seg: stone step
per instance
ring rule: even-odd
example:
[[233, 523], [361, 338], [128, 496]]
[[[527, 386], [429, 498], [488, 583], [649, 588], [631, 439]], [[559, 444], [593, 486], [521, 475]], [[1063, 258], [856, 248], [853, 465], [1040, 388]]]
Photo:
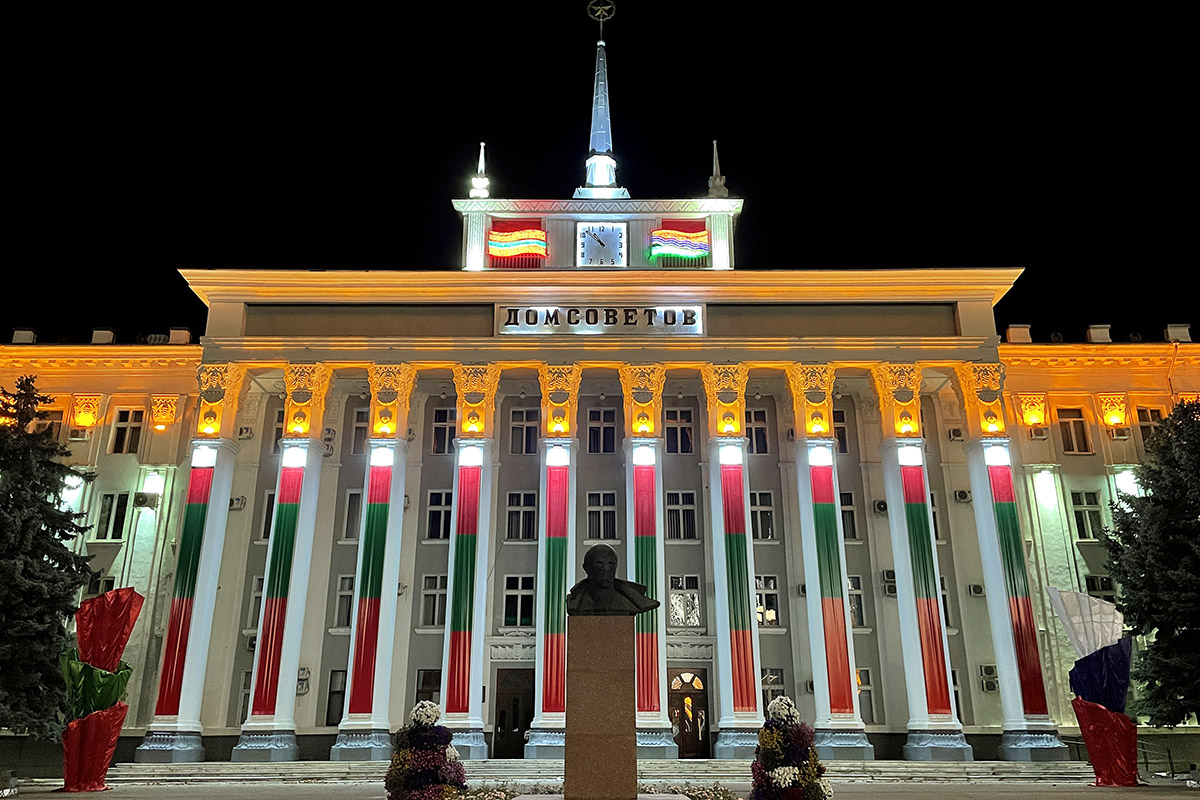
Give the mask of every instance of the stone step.
[[[827, 761], [827, 777], [833, 782], [980, 782], [1083, 783], [1094, 777], [1089, 763], [1076, 761], [1035, 763], [988, 761], [967, 762]], [[381, 781], [388, 765], [386, 761], [362, 762], [298, 762], [252, 763], [208, 762], [189, 764], [116, 764], [110, 769], [107, 781], [112, 784], [325, 781]], [[638, 764], [638, 779], [647, 782], [750, 784], [750, 762], [723, 760], [641, 760]], [[488, 760], [463, 762], [469, 779], [472, 783], [557, 784], [563, 780], [564, 765], [562, 760]]]

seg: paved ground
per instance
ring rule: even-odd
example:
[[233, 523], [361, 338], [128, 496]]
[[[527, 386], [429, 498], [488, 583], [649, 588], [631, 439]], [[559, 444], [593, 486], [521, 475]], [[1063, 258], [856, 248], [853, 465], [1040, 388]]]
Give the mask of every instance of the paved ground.
[[[1182, 786], [1152, 786], [1136, 788], [1097, 788], [1084, 785], [1016, 784], [939, 785], [926, 783], [875, 783], [871, 784], [835, 784], [835, 798], [893, 798], [945, 800], [1001, 800], [1034, 797], [1038, 800], [1062, 800], [1131, 797], [1159, 800], [1163, 798], [1188, 798], [1200, 800], [1200, 790], [1189, 790]], [[107, 800], [266, 800], [383, 800], [385, 793], [380, 784], [322, 782], [318, 784], [289, 783], [135, 786], [118, 786], [100, 796]], [[21, 787], [19, 797], [46, 797], [54, 790], [55, 784], [47, 780]]]

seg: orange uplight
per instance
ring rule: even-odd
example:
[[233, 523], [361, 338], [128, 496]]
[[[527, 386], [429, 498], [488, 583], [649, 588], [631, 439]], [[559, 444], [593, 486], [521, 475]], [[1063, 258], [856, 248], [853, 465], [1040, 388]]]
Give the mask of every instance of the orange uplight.
[[638, 413], [636, 428], [639, 433], [649, 433], [651, 430], [650, 420], [649, 415], [645, 412]]
[[997, 415], [992, 411], [987, 411], [984, 416], [984, 426], [987, 431], [993, 433], [998, 432], [1000, 429], [999, 421]]
[[393, 432], [394, 428], [392, 423], [393, 419], [393, 414], [389, 409], [385, 408], [379, 411], [376, 426], [376, 433], [383, 435], [389, 435]]
[[1026, 425], [1030, 427], [1038, 427], [1044, 425], [1045, 421], [1045, 417], [1044, 412], [1037, 409], [1030, 408], [1025, 411], [1023, 418]]
[[473, 433], [478, 433], [481, 429], [481, 419], [479, 414], [472, 410], [466, 417], [465, 431]]
[[810, 417], [809, 426], [809, 432], [813, 434], [820, 434], [826, 432], [826, 427], [823, 415], [821, 412], [813, 412]]
[[291, 432], [303, 435], [308, 429], [308, 423], [307, 416], [303, 410], [297, 410], [292, 418]]
[[1125, 420], [1124, 414], [1117, 410], [1112, 410], [1107, 415], [1105, 419], [1108, 425], [1114, 427], [1122, 426], [1124, 424]]
[[201, 430], [204, 434], [211, 435], [217, 431], [216, 427], [218, 419], [216, 412], [211, 409], [204, 412]]
[[550, 429], [552, 433], [562, 433], [566, 432], [566, 421], [564, 413], [561, 409], [556, 409], [553, 413], [551, 418]]
[[736, 433], [736, 419], [733, 413], [726, 411], [722, 417], [722, 433]]
[[899, 416], [899, 432], [906, 434], [914, 432], [913, 418], [911, 413], [907, 411], [902, 411]]

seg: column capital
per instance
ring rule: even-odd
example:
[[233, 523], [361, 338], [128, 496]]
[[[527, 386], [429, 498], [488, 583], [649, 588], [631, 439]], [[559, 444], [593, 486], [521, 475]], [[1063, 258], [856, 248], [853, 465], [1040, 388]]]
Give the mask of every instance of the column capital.
[[701, 365], [700, 370], [706, 393], [709, 421], [709, 433], [713, 436], [741, 436], [744, 428], [744, 393], [748, 378], [749, 366], [745, 364], [715, 365], [710, 363]]
[[1027, 427], [1041, 427], [1047, 424], [1048, 416], [1047, 411], [1048, 407], [1047, 398], [1044, 393], [1035, 394], [1025, 393], [1018, 393], [1016, 396], [1021, 420]]
[[372, 436], [385, 437], [392, 436], [404, 441], [407, 434], [410, 400], [416, 376], [416, 369], [408, 364], [370, 364], [367, 371], [371, 394], [370, 418]]
[[623, 364], [618, 369], [624, 397], [626, 437], [661, 435], [661, 423], [662, 395], [666, 372], [665, 366], [658, 364], [639, 365]]
[[[235, 422], [247, 370], [239, 364], [203, 364], [198, 369], [199, 402], [196, 434], [201, 437], [230, 439], [236, 435]], [[230, 424], [222, 424], [228, 417]]]
[[788, 383], [792, 396], [797, 437], [799, 441], [799, 434], [815, 438], [829, 438], [833, 436], [832, 415], [832, 392], [836, 369], [831, 364], [815, 365], [791, 364], [786, 371]]
[[469, 438], [492, 438], [495, 433], [491, 430], [494, 419], [495, 397], [502, 369], [495, 364], [479, 365], [460, 365], [453, 366], [453, 376], [457, 397], [459, 436]]
[[544, 436], [555, 438], [568, 437], [572, 435], [577, 414], [578, 394], [582, 376], [582, 366], [578, 364], [562, 365], [541, 364], [538, 369], [542, 403], [542, 429]]
[[872, 366], [870, 371], [873, 385], [879, 399], [881, 414], [882, 436], [886, 439], [892, 437], [917, 437], [921, 436], [920, 423], [920, 411], [921, 367], [916, 364], [897, 364], [882, 362]]
[[1006, 423], [1001, 401], [1005, 367], [1000, 363], [963, 363], [955, 367], [960, 397], [964, 406], [970, 434], [972, 438], [983, 436], [1004, 436], [1006, 432]]
[[288, 364], [285, 369], [284, 379], [286, 392], [285, 409], [285, 437], [309, 437], [312, 431], [319, 437], [323, 421], [327, 391], [332, 377], [332, 369], [325, 364], [311, 363], [307, 364]]
[[1127, 398], [1126, 393], [1098, 393], [1096, 397], [1100, 412], [1101, 422], [1110, 428], [1122, 427], [1129, 425], [1129, 418]]

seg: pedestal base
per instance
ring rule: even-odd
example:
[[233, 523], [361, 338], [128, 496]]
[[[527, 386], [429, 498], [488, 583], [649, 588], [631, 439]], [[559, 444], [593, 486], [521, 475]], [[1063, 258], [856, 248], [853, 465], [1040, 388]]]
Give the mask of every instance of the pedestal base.
[[453, 730], [451, 744], [456, 748], [462, 760], [483, 760], [489, 757], [487, 744], [483, 734], [482, 730]]
[[865, 761], [874, 760], [874, 749], [867, 738], [865, 731], [838, 731], [817, 729], [815, 733], [815, 747], [820, 758], [826, 760], [852, 760]]
[[282, 762], [299, 760], [299, 750], [293, 730], [242, 733], [237, 744], [232, 751], [231, 762]]
[[638, 759], [678, 759], [678, 747], [669, 730], [639, 730], [636, 734], [636, 753]]
[[1006, 761], [1041, 762], [1069, 760], [1069, 752], [1067, 747], [1059, 738], [1055, 731], [1006, 731], [1002, 735], [999, 751], [1000, 759]]
[[200, 733], [190, 732], [158, 731], [149, 731], [142, 743], [135, 751], [133, 760], [137, 763], [190, 763], [203, 762], [206, 756]]
[[335, 743], [331, 748], [330, 761], [371, 761], [390, 760], [393, 750], [390, 734], [385, 730], [372, 730], [370, 731], [340, 731]]
[[907, 741], [903, 749], [905, 760], [920, 761], [955, 761], [964, 762], [973, 761], [973, 750], [960, 732], [909, 731]]
[[563, 759], [565, 755], [565, 731], [557, 730], [531, 729], [528, 733], [528, 737], [524, 749], [524, 759]]
[[573, 616], [568, 617], [568, 633], [566, 683], [566, 735], [563, 794], [571, 800], [633, 800], [637, 793], [635, 636], [633, 616]]
[[716, 738], [713, 748], [713, 759], [723, 759], [753, 760], [758, 741], [758, 731], [729, 730], [721, 730], [716, 733]]

